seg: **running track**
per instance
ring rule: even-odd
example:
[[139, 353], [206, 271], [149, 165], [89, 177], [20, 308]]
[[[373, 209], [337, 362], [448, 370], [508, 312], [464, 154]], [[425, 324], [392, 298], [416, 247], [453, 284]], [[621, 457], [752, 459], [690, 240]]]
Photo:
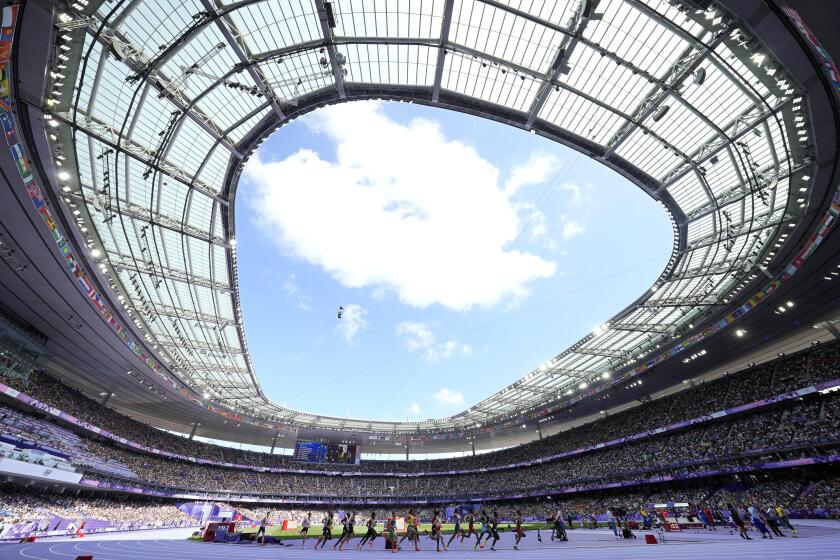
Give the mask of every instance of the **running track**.
[[[495, 557], [528, 560], [593, 560], [602, 558], [643, 560], [729, 560], [773, 559], [794, 560], [837, 560], [840, 556], [840, 528], [800, 526], [800, 538], [745, 541], [727, 531], [687, 533], [672, 536], [667, 544], [653, 546], [644, 544], [644, 533], [640, 532], [638, 540], [628, 541], [616, 539], [611, 532], [603, 530], [573, 530], [568, 543], [553, 543], [544, 535], [543, 543], [536, 543], [536, 535], [532, 532], [522, 541], [519, 552], [512, 550], [513, 534], [504, 532], [496, 553], [487, 549], [474, 553], [471, 546], [463, 546], [453, 542], [452, 550], [437, 556], [457, 560]], [[168, 539], [123, 539], [101, 540], [87, 538], [73, 541], [48, 541], [19, 545], [0, 545], [0, 560], [71, 560], [80, 555], [92, 555], [95, 560], [252, 560], [286, 559], [293, 560], [355, 558], [428, 558], [435, 555], [434, 543], [426, 538], [421, 539], [422, 552], [404, 549], [395, 556], [384, 551], [379, 540], [376, 548], [357, 552], [354, 544], [342, 553], [326, 550], [312, 551], [313, 539], [301, 550], [299, 541], [291, 541], [293, 547], [205, 543]]]

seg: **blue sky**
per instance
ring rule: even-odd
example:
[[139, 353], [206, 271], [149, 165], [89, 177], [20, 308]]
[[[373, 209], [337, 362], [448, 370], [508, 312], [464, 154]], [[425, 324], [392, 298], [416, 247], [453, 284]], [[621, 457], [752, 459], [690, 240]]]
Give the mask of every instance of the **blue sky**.
[[[256, 370], [266, 393], [279, 404], [323, 414], [390, 420], [427, 419], [456, 413], [512, 382], [579, 339], [636, 298], [656, 279], [669, 257], [671, 226], [661, 208], [627, 180], [587, 157], [532, 134], [478, 118], [410, 104], [362, 102], [318, 110], [278, 130], [250, 161], [239, 187], [236, 218], [239, 273], [245, 329]], [[345, 307], [342, 319], [336, 317], [338, 306]]]

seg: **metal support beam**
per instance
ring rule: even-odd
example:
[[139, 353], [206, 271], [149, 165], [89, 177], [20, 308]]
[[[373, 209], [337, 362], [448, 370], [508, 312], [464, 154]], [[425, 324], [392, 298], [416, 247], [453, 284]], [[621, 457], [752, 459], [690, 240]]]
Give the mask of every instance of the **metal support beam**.
[[566, 61], [570, 58], [589, 21], [592, 10], [599, 0], [582, 0], [580, 11], [576, 14], [575, 31], [572, 37], [566, 36], [557, 51], [546, 80], [532, 103], [526, 123], [526, 128], [530, 129], [546, 102], [554, 85], [559, 79], [561, 75], [569, 71]]
[[840, 330], [838, 330], [837, 326], [830, 322], [826, 322], [824, 325], [826, 329], [827, 330], [833, 335], [835, 339], [840, 340]]
[[[272, 108], [281, 121], [285, 121], [286, 118], [273, 93], [273, 90], [265, 77], [252, 61], [250, 54], [247, 52], [246, 47], [237, 40], [231, 30], [239, 35], [238, 31], [226, 13], [214, 21], [227, 42], [231, 47], [239, 60], [257, 86], [265, 91]], [[208, 0], [201, 0], [202, 5], [209, 11], [215, 11], [219, 9]]]
[[[224, 146], [234, 154], [238, 153], [232, 143], [221, 135], [221, 131], [212, 119], [195, 107], [189, 107], [193, 104], [180, 90], [172, 91], [167, 91], [167, 84], [172, 81], [160, 73], [156, 73], [154, 77], [150, 75], [144, 76], [144, 81], [150, 85], [162, 96], [169, 101], [188, 118], [209, 134], [213, 139], [221, 139]], [[86, 30], [89, 35], [97, 40], [106, 50], [113, 51], [114, 55], [123, 60], [127, 67], [134, 71], [140, 71], [138, 60], [119, 52], [114, 46], [115, 40], [127, 47], [137, 52], [143, 51], [130, 43], [130, 39], [118, 31], [108, 27], [110, 35], [103, 33], [96, 35], [96, 29], [89, 27]]]
[[454, 0], [445, 0], [443, 18], [439, 46], [432, 97], [433, 102], [438, 103], [445, 63], [446, 49], [450, 29], [454, 4]]
[[[648, 94], [639, 104], [634, 112], [632, 121], [620, 129], [607, 143], [608, 148], [604, 157], [606, 158], [613, 154], [638, 127], [635, 123], [640, 123], [644, 121], [659, 108], [670, 95], [680, 97], [675, 88], [691, 75], [699, 66], [710, 51], [714, 49], [721, 40], [722, 35], [718, 35], [713, 40], [708, 48], [689, 47], [668, 71], [662, 82], [665, 86], [657, 84], [650, 90]], [[692, 107], [688, 103], [686, 107]]]
[[243, 349], [231, 348], [202, 341], [185, 338], [184, 339], [159, 335], [155, 336], [157, 342], [162, 345], [172, 347], [181, 347], [188, 346], [194, 350], [205, 352], [209, 352], [234, 355], [240, 355], [244, 353]]
[[338, 61], [337, 51], [335, 47], [332, 30], [329, 24], [325, 0], [313, 0], [317, 9], [320, 24], [334, 78], [337, 92], [340, 99], [346, 99], [346, 94], [344, 84], [344, 75]]
[[[228, 202], [219, 195], [219, 189], [198, 180], [193, 180], [192, 174], [175, 164], [163, 161], [155, 163], [154, 159], [156, 150], [132, 140], [126, 143], [118, 142], [119, 132], [111, 126], [79, 111], [77, 123], [73, 124], [72, 115], [64, 113], [54, 113], [53, 116], [64, 124], [81, 132], [108, 146], [129, 156], [146, 166], [156, 170], [160, 173], [191, 187], [227, 206]], [[78, 124], [82, 121], [86, 124]]]
[[621, 359], [629, 357], [627, 352], [603, 348], [586, 348], [582, 347], [574, 350], [574, 353], [593, 356], [602, 357]]
[[190, 440], [188, 441], [193, 441], [197, 428], [200, 424], [201, 423], [196, 422], [192, 424], [192, 428], [188, 438]]
[[155, 303], [153, 308], [158, 316], [173, 317], [214, 324], [219, 326], [219, 328], [223, 328], [229, 325], [235, 325], [233, 319], [229, 318], [225, 318], [214, 315], [187, 309], [177, 308], [173, 306], [159, 303]]
[[672, 328], [666, 325], [647, 324], [643, 323], [639, 324], [629, 323], [617, 323], [615, 324], [611, 324], [609, 328], [620, 331], [637, 332], [665, 334], [671, 332]]
[[194, 285], [201, 286], [220, 291], [228, 291], [233, 290], [228, 284], [212, 280], [210, 278], [181, 270], [170, 266], [159, 263], [154, 263], [154, 266], [148, 266], [145, 261], [136, 260], [127, 255], [124, 255], [116, 252], [108, 251], [109, 261], [114, 268], [147, 275], [160, 277], [168, 280], [184, 282]]
[[[223, 238], [211, 234], [198, 228], [184, 224], [179, 220], [126, 201], [119, 201], [119, 207], [112, 205], [108, 212], [116, 214], [165, 229], [209, 243], [227, 248], [227, 244]], [[70, 198], [78, 202], [83, 202], [82, 196], [75, 194], [69, 194]]]

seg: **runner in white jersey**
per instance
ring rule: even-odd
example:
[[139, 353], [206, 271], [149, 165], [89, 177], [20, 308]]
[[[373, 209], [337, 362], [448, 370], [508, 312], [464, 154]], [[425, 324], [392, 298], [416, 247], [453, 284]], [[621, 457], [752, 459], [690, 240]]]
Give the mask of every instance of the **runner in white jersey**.
[[302, 535], [302, 548], [304, 547], [308, 534], [309, 529], [311, 524], [311, 513], [310, 511], [304, 519], [303, 519], [299, 533]]

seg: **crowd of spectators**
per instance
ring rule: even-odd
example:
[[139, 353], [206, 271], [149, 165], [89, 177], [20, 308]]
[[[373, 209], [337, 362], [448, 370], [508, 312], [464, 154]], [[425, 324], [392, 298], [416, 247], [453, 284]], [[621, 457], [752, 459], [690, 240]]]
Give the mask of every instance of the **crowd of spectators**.
[[[661, 483], [630, 489], [620, 489], [515, 501], [487, 502], [473, 505], [454, 502], [415, 508], [422, 522], [430, 522], [434, 511], [454, 507], [497, 512], [503, 528], [513, 520], [516, 511], [521, 511], [526, 521], [542, 522], [559, 511], [567, 525], [571, 519], [575, 529], [605, 526], [616, 515], [639, 525], [668, 520], [711, 525], [728, 525], [730, 504], [749, 523], [749, 507], [765, 513], [768, 508], [781, 507], [794, 517], [818, 515], [836, 517], [840, 512], [837, 507], [840, 489], [836, 476], [829, 473], [825, 478], [807, 479], [795, 475], [742, 475], [684, 483]], [[92, 521], [106, 522], [109, 527], [121, 530], [196, 526], [200, 521], [183, 512], [175, 501], [131, 496], [67, 495], [44, 492], [40, 493], [7, 485], [0, 487], [0, 538], [14, 534], [14, 529], [26, 524], [35, 534], [67, 527], [67, 520], [73, 529], [96, 526]], [[270, 525], [280, 525], [285, 519], [300, 522], [310, 513], [313, 525], [319, 524], [327, 508], [323, 506], [310, 509], [241, 502], [215, 503], [220, 512], [234, 511], [248, 520], [258, 522], [267, 516]], [[405, 506], [373, 509], [380, 523], [393, 512], [403, 516], [407, 513]], [[358, 507], [357, 521], [360, 526], [373, 508]], [[330, 509], [345, 512], [351, 508], [338, 506]]]
[[0, 489], [0, 539], [14, 526], [29, 525], [36, 528], [35, 533], [67, 528], [66, 520], [70, 520], [74, 528], [81, 528], [93, 521], [103, 521], [112, 526], [118, 525], [121, 530], [133, 530], [143, 528], [185, 527], [195, 525], [196, 521], [189, 515], [179, 510], [174, 502], [157, 501], [145, 498], [128, 497], [116, 495], [107, 497], [97, 496], [71, 496], [46, 492], [40, 493], [10, 485], [3, 485]]
[[[315, 472], [311, 475], [262, 472], [255, 469], [235, 469], [193, 464], [123, 448], [108, 442], [87, 440], [66, 429], [6, 407], [0, 408], [3, 437], [24, 438], [45, 448], [58, 450], [92, 473], [140, 480], [163, 487], [256, 494], [314, 496], [461, 496], [546, 490], [565, 486], [594, 487], [604, 483], [625, 480], [645, 480], [666, 474], [682, 475], [773, 460], [823, 454], [840, 445], [840, 395], [830, 394], [795, 400], [751, 414], [700, 424], [691, 428], [535, 466], [518, 468], [515, 474], [508, 470], [441, 476], [325, 477]], [[621, 413], [554, 436], [543, 441], [471, 459], [486, 461], [495, 458], [496, 463], [535, 456], [513, 456], [527, 450], [532, 453], [575, 449], [670, 422], [709, 411], [708, 406], [729, 405], [756, 400], [756, 388], [790, 389], [836, 375], [836, 348], [827, 348], [782, 360], [650, 403], [643, 418], [657, 418], [656, 425], [642, 425]], [[120, 415], [68, 389], [56, 390], [55, 381], [45, 377], [28, 386], [38, 399], [60, 394], [53, 406], [80, 404], [88, 406], [86, 421], [95, 423], [105, 416], [121, 419], [104, 425], [122, 435], [119, 425], [143, 437], [142, 443], [166, 448], [161, 441], [151, 440], [151, 434], [199, 448], [251, 457], [260, 455], [185, 440], [151, 428]], [[398, 471], [414, 462], [389, 462], [378, 466]], [[435, 460], [432, 472], [454, 463]], [[786, 451], [755, 451], [762, 449], [786, 447]], [[686, 406], [701, 408], [684, 413]], [[219, 459], [237, 460], [227, 455]]]
[[[152, 448], [160, 448], [186, 456], [259, 467], [293, 467], [297, 469], [366, 471], [371, 472], [426, 472], [484, 468], [514, 463], [542, 456], [551, 455], [631, 435], [645, 428], [656, 427], [700, 416], [840, 377], [840, 345], [832, 344], [808, 350], [717, 379], [637, 407], [537, 441], [492, 453], [454, 459], [395, 461], [363, 461], [361, 465], [323, 465], [299, 463], [292, 464], [288, 456], [241, 450], [194, 441], [158, 430], [107, 408], [42, 373], [36, 373], [26, 382], [13, 378], [1, 378], [4, 382], [38, 399], [93, 425], [105, 427], [113, 433]], [[809, 439], [831, 438], [833, 434], [829, 428], [816, 425], [807, 426]], [[771, 433], [777, 441], [791, 441], [793, 429], [783, 428]], [[656, 418], [656, 426], [640, 426], [637, 418]], [[730, 445], [737, 448], [745, 436], [729, 440]], [[794, 423], [799, 434], [802, 422], [797, 419]]]
[[88, 441], [69, 430], [0, 404], [0, 453], [8, 457], [44, 465], [62, 468], [65, 462], [91, 468], [99, 472], [130, 478], [137, 478], [137, 474], [108, 454], [91, 453]]
[[[200, 465], [125, 448], [107, 441], [87, 440], [66, 429], [6, 407], [0, 408], [4, 437], [27, 438], [28, 442], [66, 454], [73, 462], [89, 470], [86, 476], [127, 478], [166, 488], [267, 495], [392, 497], [397, 496], [445, 497], [543, 492], [563, 487], [594, 488], [609, 482], [655, 479], [664, 475], [683, 476], [786, 459], [822, 455], [840, 447], [840, 395], [833, 393], [792, 400], [754, 413], [707, 422], [685, 429], [529, 467], [445, 476], [324, 476], [320, 473], [304, 474], [278, 473]], [[837, 345], [785, 358], [653, 402], [639, 409], [611, 416], [536, 442], [491, 454], [457, 460], [386, 462], [371, 462], [386, 472], [413, 471], [415, 462], [432, 471], [481, 465], [495, 466], [588, 446], [774, 394], [838, 376]], [[261, 465], [264, 458], [280, 461], [280, 457], [229, 449], [191, 441], [145, 426], [94, 402], [41, 374], [19, 389], [84, 420], [153, 447], [220, 460]], [[639, 418], [656, 419], [656, 424], [640, 423]]]
[[[682, 475], [826, 453], [840, 446], [840, 395], [825, 395], [806, 402], [795, 402], [789, 407], [775, 408], [754, 414], [696, 426], [682, 431], [591, 452], [544, 464], [508, 470], [442, 476], [353, 476], [329, 477], [318, 474], [292, 474], [225, 468], [173, 460], [94, 441], [88, 443], [88, 451], [126, 466], [146, 482], [169, 488], [253, 494], [312, 496], [461, 496], [539, 491], [568, 486], [593, 487], [607, 482], [654, 479], [663, 475]], [[834, 433], [833, 441], [821, 436]]]

